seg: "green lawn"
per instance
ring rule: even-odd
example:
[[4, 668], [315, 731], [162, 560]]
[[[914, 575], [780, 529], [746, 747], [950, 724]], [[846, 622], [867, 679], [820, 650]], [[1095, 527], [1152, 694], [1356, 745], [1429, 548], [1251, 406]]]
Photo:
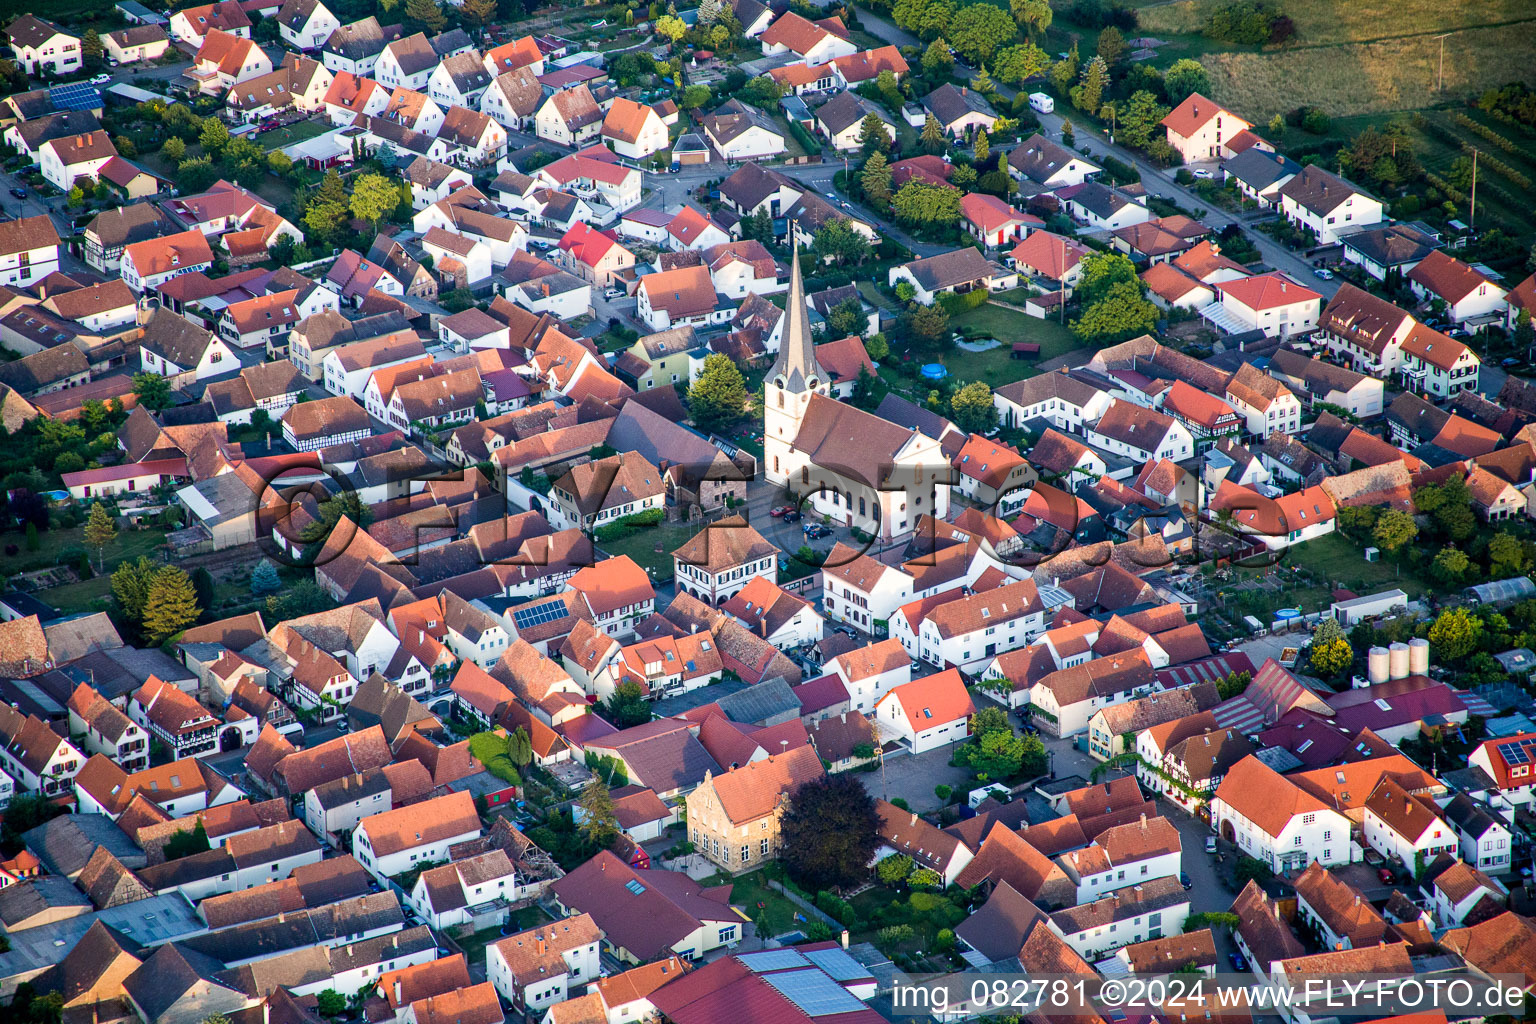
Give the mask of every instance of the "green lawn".
[[643, 528], [621, 540], [602, 542], [597, 545], [611, 557], [627, 555], [644, 568], [654, 570], [653, 578], [657, 583], [671, 580], [673, 573], [672, 552], [694, 536], [700, 527], [695, 525], [662, 523], [655, 526]]
[[770, 936], [779, 935], [792, 930], [803, 930], [807, 922], [796, 922], [795, 915], [802, 912], [783, 895], [767, 887], [761, 871], [757, 871], [738, 877], [733, 881], [730, 902], [755, 921], [762, 917], [766, 932]]
[[[34, 596], [66, 613], [95, 610], [96, 601], [110, 596], [110, 574], [119, 562], [147, 555], [153, 559], [166, 538], [163, 530], [147, 529], [143, 530], [123, 530], [115, 541], [105, 549], [104, 571], [91, 579], [36, 592]], [[7, 543], [17, 543], [21, 549], [16, 556], [0, 556], [0, 572], [9, 577], [18, 573], [47, 568], [55, 564], [59, 553], [68, 547], [82, 544], [82, 527], [49, 530], [41, 535], [42, 548], [36, 552], [27, 552], [21, 534], [7, 535]]]
[[1423, 596], [1427, 590], [1426, 584], [1415, 576], [1403, 573], [1399, 564], [1385, 556], [1377, 562], [1366, 562], [1362, 547], [1346, 535], [1335, 532], [1292, 547], [1285, 561], [1310, 571], [1338, 587], [1364, 595], [1395, 588], [1403, 590], [1411, 599]]
[[[1037, 375], [1039, 362], [1061, 355], [1077, 347], [1078, 343], [1067, 328], [1055, 321], [1037, 319], [1020, 312], [989, 303], [951, 319], [951, 327], [958, 330], [965, 327], [973, 337], [995, 337], [1002, 344], [983, 352], [972, 352], [954, 346], [937, 358], [949, 371], [951, 378], [966, 382], [981, 380], [993, 387]], [[1017, 341], [1037, 343], [1041, 346], [1040, 358], [1034, 362], [1011, 359], [1011, 344]]]
[[333, 130], [334, 126], [321, 117], [311, 119], [280, 127], [256, 137], [262, 147], [269, 152], [321, 135]]

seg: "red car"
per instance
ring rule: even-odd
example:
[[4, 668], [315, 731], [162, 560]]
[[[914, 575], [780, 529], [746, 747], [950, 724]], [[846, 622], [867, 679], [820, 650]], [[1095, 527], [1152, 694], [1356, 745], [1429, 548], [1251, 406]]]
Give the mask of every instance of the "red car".
[[1395, 883], [1395, 876], [1389, 868], [1383, 867], [1378, 870], [1378, 876], [1381, 882], [1389, 885]]
[[792, 506], [783, 505], [773, 508], [769, 515], [774, 518], [780, 518], [793, 510]]

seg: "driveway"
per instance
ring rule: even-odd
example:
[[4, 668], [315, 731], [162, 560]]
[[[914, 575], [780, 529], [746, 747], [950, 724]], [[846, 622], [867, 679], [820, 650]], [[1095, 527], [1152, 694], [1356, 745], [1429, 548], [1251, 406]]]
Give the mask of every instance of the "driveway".
[[939, 809], [941, 803], [933, 791], [940, 783], [958, 789], [968, 786], [972, 776], [968, 769], [952, 767], [949, 763], [955, 745], [951, 744], [916, 755], [885, 756], [883, 767], [860, 775], [868, 792], [878, 799], [892, 800], [902, 797], [915, 812], [923, 813]]

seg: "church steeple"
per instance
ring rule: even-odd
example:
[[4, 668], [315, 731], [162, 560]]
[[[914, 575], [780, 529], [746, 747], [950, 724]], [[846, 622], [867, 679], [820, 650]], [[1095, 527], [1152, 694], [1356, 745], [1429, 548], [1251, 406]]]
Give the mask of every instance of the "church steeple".
[[789, 237], [794, 248], [789, 289], [786, 305], [786, 320], [782, 334], [780, 348], [768, 378], [775, 385], [791, 393], [798, 394], [817, 390], [827, 382], [827, 376], [816, 359], [810, 328], [800, 265], [799, 247], [795, 242], [795, 226], [790, 224]]

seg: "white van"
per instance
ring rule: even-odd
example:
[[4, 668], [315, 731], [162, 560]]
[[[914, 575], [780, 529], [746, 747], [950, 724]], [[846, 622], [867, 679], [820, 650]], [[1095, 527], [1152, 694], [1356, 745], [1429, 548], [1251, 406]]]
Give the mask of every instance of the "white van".
[[1052, 97], [1046, 94], [1037, 92], [1029, 95], [1029, 104], [1032, 109], [1040, 113], [1052, 113], [1054, 110], [1054, 101]]

